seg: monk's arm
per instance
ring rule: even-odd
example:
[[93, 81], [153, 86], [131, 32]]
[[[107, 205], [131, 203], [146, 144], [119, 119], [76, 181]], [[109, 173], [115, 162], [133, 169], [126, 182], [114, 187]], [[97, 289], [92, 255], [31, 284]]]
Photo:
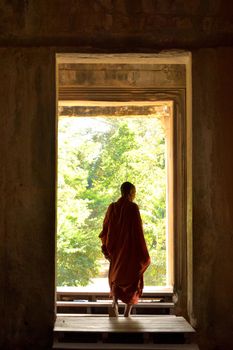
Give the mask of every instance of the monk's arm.
[[110, 214], [112, 209], [112, 205], [110, 205], [107, 210], [103, 223], [103, 228], [99, 236], [100, 240], [101, 238], [102, 244], [101, 248], [103, 255], [104, 253], [105, 258], [109, 260], [110, 256], [106, 246], [107, 239], [108, 229]]
[[141, 256], [142, 261], [147, 265], [151, 264], [150, 263], [150, 258], [146, 243], [144, 235], [143, 230], [142, 222], [140, 212], [138, 207], [135, 203], [134, 209], [135, 225], [135, 230], [137, 233], [137, 239], [139, 243], [140, 248]]

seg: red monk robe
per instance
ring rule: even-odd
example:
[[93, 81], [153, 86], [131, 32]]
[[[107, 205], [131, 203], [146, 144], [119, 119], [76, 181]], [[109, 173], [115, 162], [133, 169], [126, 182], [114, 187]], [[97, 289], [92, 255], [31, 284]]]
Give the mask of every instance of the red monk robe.
[[125, 304], [134, 304], [138, 302], [138, 298], [142, 295], [143, 283], [143, 274], [149, 265], [150, 263], [150, 259], [143, 233], [142, 223], [138, 206], [126, 197], [121, 197], [116, 203], [112, 203], [107, 210], [103, 224], [103, 229], [99, 236], [102, 241], [102, 251], [107, 259], [110, 260], [109, 277], [109, 283], [112, 296], [123, 301]]

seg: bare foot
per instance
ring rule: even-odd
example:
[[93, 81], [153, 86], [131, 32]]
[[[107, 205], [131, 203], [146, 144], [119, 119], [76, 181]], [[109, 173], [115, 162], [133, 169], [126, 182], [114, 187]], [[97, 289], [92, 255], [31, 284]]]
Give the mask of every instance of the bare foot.
[[113, 306], [109, 308], [109, 317], [118, 317], [118, 304], [117, 302], [113, 302], [112, 305]]
[[124, 317], [129, 317], [131, 312], [132, 306], [131, 304], [127, 304], [126, 306], [125, 304]]

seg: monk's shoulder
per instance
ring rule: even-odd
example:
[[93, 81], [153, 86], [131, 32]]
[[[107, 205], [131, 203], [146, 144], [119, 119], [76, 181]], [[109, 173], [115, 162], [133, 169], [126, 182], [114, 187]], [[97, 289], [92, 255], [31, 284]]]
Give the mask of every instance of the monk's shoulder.
[[116, 204], [117, 203], [113, 202], [109, 205], [108, 209], [111, 213], [112, 212]]
[[139, 208], [137, 204], [133, 202], [130, 202], [130, 208], [134, 211], [139, 211]]
[[112, 203], [108, 206], [107, 211], [107, 213], [110, 214], [112, 213], [114, 207], [114, 203]]

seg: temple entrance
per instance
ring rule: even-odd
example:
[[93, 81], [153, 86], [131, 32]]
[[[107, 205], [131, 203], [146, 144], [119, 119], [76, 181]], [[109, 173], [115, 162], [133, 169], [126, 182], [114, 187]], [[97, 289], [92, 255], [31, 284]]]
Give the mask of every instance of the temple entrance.
[[146, 285], [143, 296], [155, 302], [166, 301], [169, 310], [173, 307], [172, 298], [176, 301], [176, 306], [185, 310], [192, 307], [192, 281], [191, 178], [191, 170], [190, 73], [189, 56], [180, 54], [176, 55], [111, 55], [57, 54], [57, 113], [58, 117], [57, 246], [57, 294], [59, 311], [66, 303], [77, 301], [77, 306], [81, 308], [80, 299], [89, 300], [88, 305], [91, 309], [91, 300], [106, 299], [109, 291], [106, 277], [108, 266], [100, 254], [100, 243], [98, 239], [105, 211], [110, 202], [115, 201], [119, 196], [119, 187], [121, 183], [128, 180], [136, 184], [137, 198], [143, 220], [145, 234], [152, 259], [152, 265], [145, 276]]
[[173, 168], [172, 131], [173, 105], [172, 101], [142, 102], [89, 102], [86, 106], [80, 101], [67, 102], [59, 101], [58, 138], [58, 177], [57, 258], [57, 283], [59, 287], [64, 286], [88, 287], [89, 290], [98, 291], [108, 290], [108, 262], [104, 259], [100, 250], [100, 241], [98, 236], [102, 228], [103, 219], [108, 205], [120, 197], [119, 185], [125, 181], [131, 181], [136, 185], [137, 191], [136, 201], [139, 205], [144, 226], [144, 232], [151, 259], [151, 264], [145, 275], [145, 290], [153, 290], [157, 287], [172, 287], [172, 278], [171, 271], [173, 252], [173, 206], [173, 191], [172, 180]]

